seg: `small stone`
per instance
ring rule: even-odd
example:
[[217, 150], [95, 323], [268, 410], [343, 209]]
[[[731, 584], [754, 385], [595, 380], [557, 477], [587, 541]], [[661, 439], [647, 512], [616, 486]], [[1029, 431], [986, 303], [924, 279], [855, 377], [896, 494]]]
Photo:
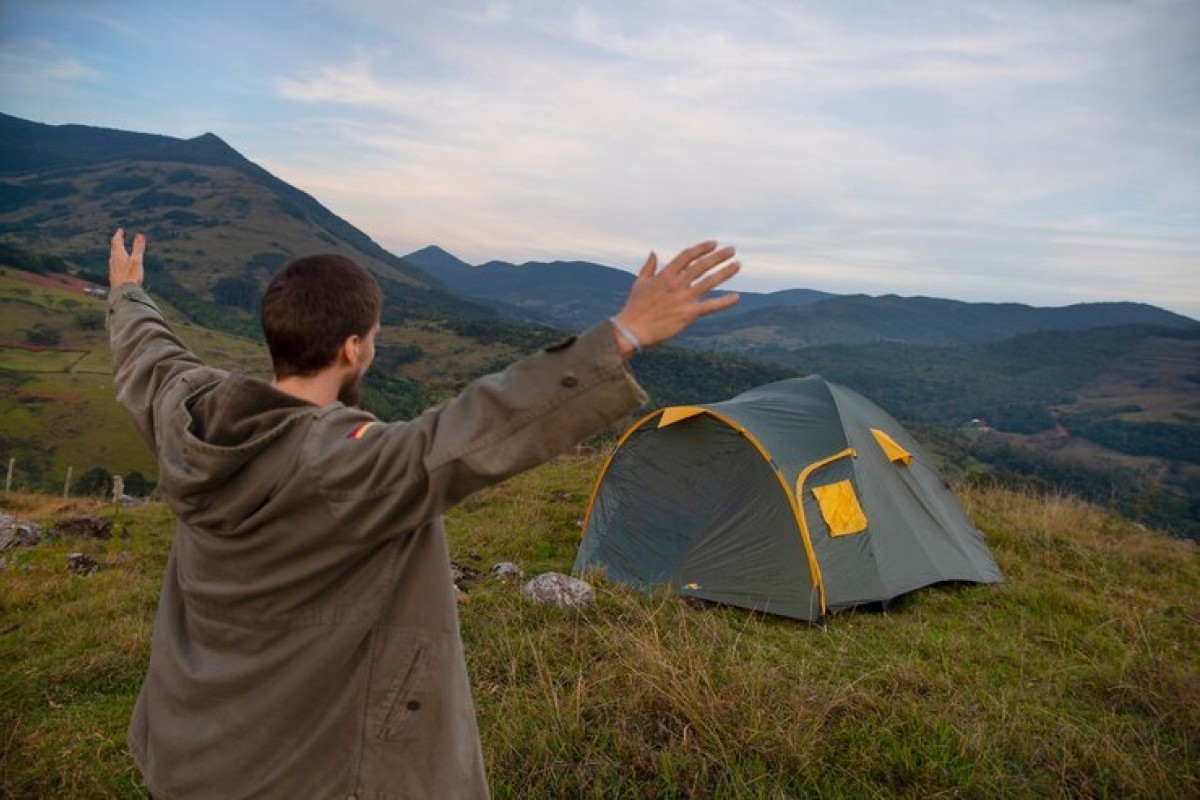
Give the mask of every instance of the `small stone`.
[[19, 547], [30, 547], [39, 544], [42, 538], [42, 529], [38, 524], [16, 518], [8, 514], [0, 514], [0, 550]]
[[93, 559], [83, 553], [72, 553], [67, 555], [67, 568], [69, 572], [84, 576], [93, 574], [99, 568], [99, 564]]
[[559, 573], [550, 572], [540, 575], [534, 578], [523, 586], [523, 594], [528, 600], [538, 603], [555, 605], [565, 607], [594, 603], [595, 596], [593, 588], [587, 582]]
[[453, 583], [460, 586], [479, 580], [481, 573], [476, 569], [469, 566], [451, 563], [451, 575]]
[[523, 571], [513, 562], [504, 561], [496, 564], [490, 569], [490, 574], [495, 577], [504, 580], [520, 580], [523, 576]]

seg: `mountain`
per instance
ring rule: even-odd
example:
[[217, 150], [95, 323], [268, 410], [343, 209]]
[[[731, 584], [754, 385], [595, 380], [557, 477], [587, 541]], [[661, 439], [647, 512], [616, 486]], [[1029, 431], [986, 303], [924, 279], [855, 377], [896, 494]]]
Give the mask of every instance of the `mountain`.
[[[740, 301], [732, 311], [701, 321], [679, 341], [686, 346], [777, 359], [784, 353], [815, 346], [893, 341], [936, 344], [961, 344], [995, 341], [1040, 330], [1074, 330], [1125, 325], [1188, 326], [1196, 321], [1151, 305], [1126, 302], [1088, 303], [1056, 308], [1035, 307], [1017, 303], [973, 303], [930, 297], [835, 295], [808, 289], [794, 289], [770, 293], [740, 292]], [[474, 267], [438, 246], [430, 246], [404, 256], [405, 261], [420, 268], [442, 284], [475, 299], [502, 303], [533, 321], [568, 327], [616, 313], [635, 276], [630, 272], [589, 262], [530, 262], [518, 265], [496, 260]]]
[[1072, 331], [1126, 325], [1149, 325], [1181, 328], [1195, 324], [1194, 320], [1150, 305], [1126, 302], [1087, 303], [1055, 308], [1034, 307], [1016, 303], [971, 303], [941, 298], [851, 295], [834, 297], [799, 307], [772, 307], [750, 315], [713, 317], [700, 323], [689, 332], [685, 341], [692, 346], [776, 358], [781, 353], [821, 345], [874, 343], [887, 341], [933, 344], [963, 344], [996, 341], [1036, 331]]
[[389, 252], [310, 196], [256, 166], [211, 132], [188, 140], [75, 125], [50, 126], [0, 114], [0, 240], [39, 253], [61, 257], [82, 271], [98, 277], [107, 273], [107, 237], [118, 227], [146, 232], [151, 242], [147, 283], [200, 321], [245, 332], [254, 325], [238, 325], [250, 317], [259, 292], [272, 272], [293, 257], [322, 251], [341, 253], [363, 264], [377, 276], [394, 307], [414, 316], [457, 315], [495, 317], [496, 310], [444, 290], [424, 273]]
[[[569, 328], [618, 312], [635, 276], [627, 271], [594, 263], [577, 261], [529, 262], [519, 265], [498, 261], [472, 266], [437, 246], [429, 246], [404, 256], [405, 261], [419, 267], [446, 286], [473, 298], [499, 302], [523, 312], [527, 319]], [[833, 296], [816, 290], [794, 289], [766, 294], [742, 292], [740, 301], [731, 314], [735, 316], [778, 306], [802, 306]]]

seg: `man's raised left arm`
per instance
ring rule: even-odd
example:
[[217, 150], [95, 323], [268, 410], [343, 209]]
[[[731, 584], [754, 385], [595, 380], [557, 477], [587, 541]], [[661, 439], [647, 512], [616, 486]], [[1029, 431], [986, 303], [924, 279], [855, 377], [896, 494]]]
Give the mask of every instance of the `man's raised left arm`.
[[144, 234], [134, 236], [132, 252], [126, 250], [123, 229], [118, 229], [112, 236], [109, 265], [110, 289], [107, 320], [114, 363], [114, 381], [118, 400], [129, 412], [142, 435], [155, 447], [154, 424], [155, 402], [164, 388], [182, 372], [204, 366], [191, 350], [170, 329], [161, 312], [141, 287], [144, 276], [143, 261], [146, 244]]

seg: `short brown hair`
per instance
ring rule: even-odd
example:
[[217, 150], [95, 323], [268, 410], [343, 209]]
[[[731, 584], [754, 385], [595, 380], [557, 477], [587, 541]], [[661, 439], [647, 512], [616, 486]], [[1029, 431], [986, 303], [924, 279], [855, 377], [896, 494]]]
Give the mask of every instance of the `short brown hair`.
[[352, 335], [364, 336], [379, 322], [382, 304], [382, 293], [378, 284], [370, 273], [350, 259], [336, 254], [322, 254], [292, 260], [270, 280], [262, 301], [261, 319], [276, 378], [315, 374], [333, 363], [339, 347]]

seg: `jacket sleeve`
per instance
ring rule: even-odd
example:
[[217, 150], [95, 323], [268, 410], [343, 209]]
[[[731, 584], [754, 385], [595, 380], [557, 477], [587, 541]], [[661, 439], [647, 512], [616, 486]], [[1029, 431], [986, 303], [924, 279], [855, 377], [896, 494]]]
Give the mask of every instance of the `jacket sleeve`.
[[452, 401], [408, 422], [384, 424], [363, 412], [336, 406], [321, 414], [305, 460], [315, 469], [314, 480], [338, 517], [346, 521], [345, 535], [373, 539], [415, 530], [470, 494], [549, 459], [642, 406], [647, 398], [620, 358], [608, 321], [586, 332], [516, 362], [505, 371], [476, 380]]
[[161, 312], [142, 288], [129, 282], [113, 288], [109, 298], [107, 319], [114, 364], [114, 377], [117, 399], [130, 413], [136, 426], [152, 447], [157, 447], [155, 435], [156, 403], [173, 381], [184, 372], [204, 367], [198, 358], [174, 333], [167, 324]]

